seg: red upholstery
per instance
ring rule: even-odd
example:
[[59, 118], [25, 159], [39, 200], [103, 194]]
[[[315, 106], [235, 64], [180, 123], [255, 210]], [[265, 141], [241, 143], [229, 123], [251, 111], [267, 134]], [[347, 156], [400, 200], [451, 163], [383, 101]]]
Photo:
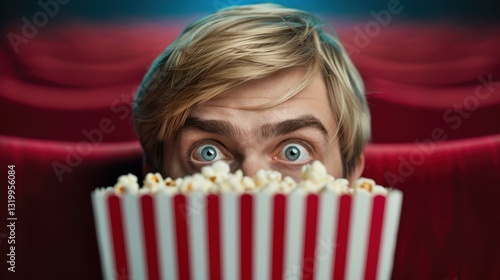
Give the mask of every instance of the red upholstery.
[[[70, 142], [55, 142], [0, 136], [0, 162], [7, 178], [7, 165], [15, 164], [16, 186], [16, 267], [15, 278], [5, 268], [0, 271], [0, 279], [101, 279], [101, 272], [90, 197], [91, 191], [100, 186], [113, 185], [119, 175], [127, 173], [141, 174], [141, 147], [135, 142], [128, 142], [96, 145], [77, 156], [78, 146]], [[61, 175], [61, 182], [55, 172], [53, 165], [59, 163], [66, 166], [68, 172]], [[2, 206], [7, 199], [7, 184], [3, 185], [1, 194]], [[6, 221], [7, 212], [5, 208], [0, 214], [1, 220]], [[7, 239], [0, 239], [2, 247]]]
[[[500, 118], [500, 97], [496, 81], [500, 80], [499, 38], [494, 31], [496, 26], [468, 28], [437, 24], [432, 26], [390, 24], [363, 46], [356, 44], [356, 27], [364, 28], [364, 23], [350, 22], [335, 25], [365, 80], [371, 109], [374, 143], [367, 148], [365, 176], [373, 178], [381, 184], [404, 190], [404, 199], [393, 279], [500, 279], [500, 215], [500, 187], [500, 127], [496, 124]], [[131, 127], [130, 103], [134, 90], [152, 59], [173, 40], [183, 25], [135, 23], [131, 24], [77, 24], [47, 27], [27, 43], [19, 46], [17, 55], [6, 40], [0, 47], [0, 163], [16, 165], [16, 203], [17, 227], [16, 262], [18, 279], [97, 279], [101, 277], [89, 194], [95, 187], [113, 184], [118, 175], [129, 172], [141, 174], [141, 151]], [[474, 97], [479, 86], [489, 89], [490, 95], [480, 101], [470, 115], [451, 121], [442, 117], [455, 103], [465, 105], [464, 100]], [[414, 143], [435, 138], [439, 142], [422, 147]], [[492, 78], [490, 83], [483, 84], [477, 77]], [[4, 246], [4, 237], [0, 231], [0, 249]], [[0, 199], [6, 201], [6, 191], [4, 186]], [[54, 163], [58, 165], [61, 181], [54, 169]], [[0, 219], [5, 220], [6, 211], [0, 211]], [[2, 269], [0, 279], [9, 279], [5, 273]]]
[[371, 144], [366, 151], [366, 165], [364, 176], [372, 178], [383, 185], [401, 189], [404, 196], [393, 278], [398, 279], [500, 279], [500, 251], [492, 248], [500, 248], [500, 216], [498, 212], [500, 208], [500, 134], [484, 137], [437, 143], [433, 142], [419, 146], [412, 144]]
[[134, 24], [110, 24], [104, 26], [89, 24], [73, 24], [70, 28], [57, 27], [42, 29], [39, 35], [19, 46], [19, 54], [15, 52], [7, 40], [0, 47], [0, 56], [2, 63], [0, 67], [0, 112], [16, 122], [0, 122], [0, 134], [30, 138], [65, 141], [79, 141], [85, 138], [83, 130], [99, 129], [99, 123], [104, 117], [112, 120], [113, 132], [104, 135], [102, 142], [129, 141], [137, 139], [130, 128], [132, 115], [130, 105], [137, 87], [153, 59], [180, 33], [181, 25], [140, 23]]
[[[382, 184], [400, 189], [405, 193], [395, 260], [394, 279], [498, 279], [500, 275], [500, 251], [491, 249], [500, 247], [499, 187], [500, 173], [500, 135], [440, 143], [421, 150], [413, 144], [389, 145], [370, 145], [366, 152], [366, 169], [364, 175]], [[90, 154], [82, 156], [79, 165], [73, 156], [78, 147], [74, 143], [31, 140], [2, 136], [0, 140], [0, 161], [6, 164], [16, 164], [17, 237], [17, 261], [20, 279], [36, 279], [37, 275], [46, 275], [52, 279], [96, 279], [100, 278], [99, 263], [90, 199], [90, 193], [95, 187], [113, 184], [119, 175], [129, 172], [141, 174], [141, 151], [136, 142], [94, 145]], [[56, 161], [72, 169], [71, 173], [63, 173], [61, 183], [52, 166]], [[0, 218], [5, 220], [6, 211], [0, 211]], [[5, 190], [1, 195], [5, 200]], [[31, 269], [21, 269], [27, 266]]]
[[[0, 126], [0, 130], [3, 134], [27, 138], [78, 142], [82, 140], [93, 141], [86, 136], [93, 130], [101, 130], [103, 136], [95, 138], [98, 142], [132, 141], [137, 139], [132, 129], [132, 118], [131, 103], [133, 95], [130, 85], [79, 92], [78, 90], [66, 90], [58, 95], [56, 90], [49, 87], [33, 86], [24, 86], [20, 90], [17, 85], [11, 85], [11, 81], [0, 80], [0, 91], [3, 86], [16, 96], [25, 98], [25, 100], [4, 98], [0, 103], [0, 113], [14, 121], [3, 121]], [[103, 101], [101, 107], [94, 108], [87, 106], [80, 96], [89, 95], [89, 101], [97, 100], [110, 91], [115, 95], [114, 99]], [[59, 107], [44, 104], [29, 102], [36, 101], [41, 98], [31, 97], [29, 93], [36, 93], [44, 97], [43, 102], [59, 104]], [[110, 123], [108, 133], [102, 131], [100, 122], [106, 118]], [[56, 100], [63, 100], [66, 102], [60, 103]], [[65, 108], [60, 105], [65, 104]]]
[[[474, 86], [464, 89], [471, 94], [461, 97], [459, 91], [450, 88], [447, 92], [456, 94], [439, 104], [439, 99], [431, 97], [431, 94], [420, 97], [423, 99], [414, 102], [390, 99], [395, 95], [414, 94], [419, 90], [423, 92], [430, 91], [436, 96], [441, 96], [446, 94], [445, 90], [429, 90], [413, 86], [411, 92], [405, 89], [389, 88], [383, 93], [373, 93], [368, 96], [372, 118], [372, 142], [377, 143], [400, 143], [422, 141], [431, 137], [434, 129], [444, 130], [447, 140], [490, 135], [500, 132], [499, 126], [493, 124], [495, 120], [500, 120], [500, 94], [491, 91], [489, 99], [480, 100], [474, 96]], [[415, 104], [423, 101], [429, 104]], [[455, 110], [454, 105], [459, 109]]]
[[[495, 35], [499, 25], [457, 25], [438, 23], [421, 23], [391, 24], [381, 30], [375, 35], [366, 32], [365, 23], [350, 22], [341, 24], [338, 33], [363, 77], [365, 81], [372, 117], [373, 143], [396, 143], [411, 142], [428, 138], [433, 130], [438, 127], [444, 129], [449, 140], [482, 136], [500, 133], [500, 126], [492, 124], [492, 121], [500, 119], [500, 54], [497, 49], [500, 44], [500, 37]], [[459, 108], [465, 112], [458, 112]]]

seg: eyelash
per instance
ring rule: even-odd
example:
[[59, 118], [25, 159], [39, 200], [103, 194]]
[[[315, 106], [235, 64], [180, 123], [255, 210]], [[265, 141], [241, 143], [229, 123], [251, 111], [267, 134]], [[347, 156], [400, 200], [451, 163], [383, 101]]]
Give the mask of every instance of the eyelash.
[[222, 143], [216, 140], [210, 139], [205, 139], [198, 141], [191, 145], [187, 152], [187, 154], [186, 158], [191, 167], [196, 169], [209, 164], [195, 164], [192, 159], [193, 158], [193, 154], [195, 150], [204, 145], [210, 144], [211, 145], [217, 146], [226, 157], [228, 153], [227, 149]]
[[[309, 152], [310, 156], [310, 160], [306, 162], [295, 163], [291, 162], [281, 161], [280, 159], [280, 164], [284, 164], [293, 167], [299, 167], [305, 164], [312, 162], [316, 153], [312, 145], [306, 141], [301, 139], [295, 138], [289, 138], [279, 143], [274, 150], [272, 158], [274, 160], [278, 160], [277, 158], [280, 152], [286, 145], [295, 143], [299, 144], [305, 148]], [[227, 155], [231, 155], [225, 145], [219, 141], [212, 139], [204, 139], [199, 141], [198, 141], [191, 145], [187, 152], [186, 159], [189, 165], [194, 169], [198, 169], [208, 164], [195, 163], [193, 160], [193, 154], [195, 150], [204, 145], [210, 144], [211, 145], [217, 146], [218, 150], [219, 148], [224, 155], [230, 159], [233, 158]]]
[[[291, 138], [283, 141], [277, 146], [276, 152], [273, 153], [273, 159], [276, 159], [282, 148], [283, 149], [286, 145], [290, 144], [297, 143], [303, 146], [309, 153], [311, 158], [311, 162], [315, 154], [313, 147], [307, 141], [300, 139], [295, 138]], [[283, 162], [286, 164], [294, 166], [300, 166], [306, 164], [302, 162], [301, 163]]]

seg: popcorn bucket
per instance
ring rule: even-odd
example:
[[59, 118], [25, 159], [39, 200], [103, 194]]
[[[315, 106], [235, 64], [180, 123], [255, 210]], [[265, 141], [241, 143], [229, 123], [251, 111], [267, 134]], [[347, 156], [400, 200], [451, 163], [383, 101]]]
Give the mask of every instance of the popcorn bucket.
[[103, 274], [104, 279], [326, 279], [389, 279], [391, 275], [403, 193], [397, 190], [390, 190], [385, 196], [362, 191], [342, 194], [329, 191], [311, 193], [299, 188], [287, 194], [265, 191], [250, 193], [240, 193], [229, 191], [217, 193], [205, 193], [196, 191], [188, 193], [128, 193], [118, 195], [108, 189], [96, 189], [92, 194], [92, 199]]

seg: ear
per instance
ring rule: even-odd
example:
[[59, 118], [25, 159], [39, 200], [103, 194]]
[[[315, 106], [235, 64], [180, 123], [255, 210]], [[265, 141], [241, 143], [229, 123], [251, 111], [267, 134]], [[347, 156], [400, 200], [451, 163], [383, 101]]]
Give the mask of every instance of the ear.
[[357, 163], [354, 169], [348, 177], [349, 178], [347, 178], [349, 182], [352, 182], [361, 177], [362, 174], [364, 170], [365, 165], [365, 161], [364, 154], [361, 154], [358, 159], [357, 162]]

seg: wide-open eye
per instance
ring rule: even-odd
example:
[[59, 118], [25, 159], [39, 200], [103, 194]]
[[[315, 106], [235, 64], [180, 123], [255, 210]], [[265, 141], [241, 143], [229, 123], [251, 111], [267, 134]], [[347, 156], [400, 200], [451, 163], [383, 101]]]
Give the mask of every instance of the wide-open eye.
[[203, 162], [211, 162], [226, 158], [224, 156], [224, 155], [217, 146], [208, 144], [204, 144], [206, 145], [202, 145], [194, 150], [193, 154], [193, 158], [198, 161]]
[[300, 162], [307, 161], [310, 157], [311, 156], [308, 150], [303, 145], [296, 143], [291, 143], [286, 145], [281, 149], [281, 150], [278, 156], [281, 160], [293, 162]]

